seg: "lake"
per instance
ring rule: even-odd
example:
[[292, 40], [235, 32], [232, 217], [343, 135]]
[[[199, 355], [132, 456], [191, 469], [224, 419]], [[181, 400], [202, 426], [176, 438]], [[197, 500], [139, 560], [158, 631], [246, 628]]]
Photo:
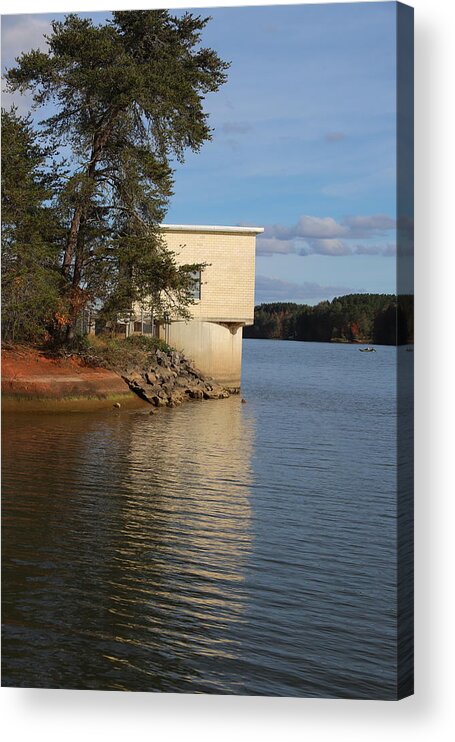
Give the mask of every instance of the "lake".
[[358, 698], [393, 698], [396, 689], [397, 583], [396, 550], [396, 347], [378, 347], [376, 353], [359, 353], [357, 346], [245, 339], [244, 344], [242, 397], [191, 403], [150, 416], [147, 410], [111, 410], [89, 413], [3, 415], [3, 686]]

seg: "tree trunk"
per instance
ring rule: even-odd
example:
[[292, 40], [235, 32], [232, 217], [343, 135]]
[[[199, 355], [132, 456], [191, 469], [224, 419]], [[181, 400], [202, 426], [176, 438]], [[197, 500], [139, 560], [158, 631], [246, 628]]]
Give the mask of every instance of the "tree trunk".
[[[87, 208], [91, 197], [87, 196], [83, 202], [77, 206], [74, 212], [65, 250], [62, 265], [62, 273], [66, 280], [71, 282], [73, 291], [77, 291], [80, 286], [83, 266], [83, 242], [80, 238], [81, 231], [86, 215]], [[86, 172], [88, 178], [94, 181], [96, 173], [96, 166], [112, 131], [115, 116], [120, 112], [116, 109], [110, 113], [104, 127], [94, 134], [90, 160]], [[77, 317], [80, 310], [70, 299], [70, 315], [66, 333], [66, 341], [74, 339]], [[74, 259], [73, 274], [70, 278], [71, 267]]]
[[83, 208], [81, 204], [75, 209], [68, 238], [63, 260], [62, 269], [63, 275], [68, 281], [73, 257], [77, 243], [79, 230], [83, 212]]
[[[99, 130], [94, 133], [91, 154], [86, 173], [88, 178], [95, 180], [96, 166], [112, 131], [115, 118], [120, 109], [115, 108], [108, 116], [104, 127], [101, 125]], [[62, 273], [68, 279], [73, 256], [77, 248], [78, 235], [82, 218], [90, 197], [87, 197], [84, 203], [77, 206], [74, 212], [63, 260], [62, 267]]]
[[84, 229], [85, 215], [83, 214], [80, 219], [79, 228], [76, 245], [72, 283], [72, 300], [70, 303], [69, 322], [67, 326], [65, 338], [67, 342], [72, 340], [75, 334], [78, 316], [80, 311], [85, 306], [81, 302], [80, 287], [84, 257]]
[[76, 320], [74, 317], [67, 326], [66, 335], [65, 339], [67, 343], [71, 342], [74, 339], [76, 330]]

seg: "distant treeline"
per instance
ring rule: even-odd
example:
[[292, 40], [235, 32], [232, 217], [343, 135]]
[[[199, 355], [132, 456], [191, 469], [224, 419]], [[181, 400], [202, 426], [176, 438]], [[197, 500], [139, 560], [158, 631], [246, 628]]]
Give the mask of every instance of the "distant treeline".
[[315, 306], [287, 302], [267, 303], [255, 307], [255, 325], [244, 328], [244, 338], [278, 339], [327, 342], [357, 342], [390, 345], [413, 343], [413, 297], [409, 295], [400, 296], [381, 294], [352, 294], [319, 303]]

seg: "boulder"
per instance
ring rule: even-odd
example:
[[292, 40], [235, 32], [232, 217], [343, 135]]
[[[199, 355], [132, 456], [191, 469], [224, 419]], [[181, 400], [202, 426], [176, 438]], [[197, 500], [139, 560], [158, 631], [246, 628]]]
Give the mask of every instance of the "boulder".
[[164, 406], [174, 407], [189, 399], [199, 400], [204, 399], [219, 399], [229, 397], [229, 392], [225, 389], [216, 385], [212, 378], [204, 377], [181, 353], [174, 351], [167, 353], [157, 349], [154, 360], [148, 369], [140, 372], [136, 369], [129, 369], [122, 378], [136, 394], [154, 406], [154, 408]]

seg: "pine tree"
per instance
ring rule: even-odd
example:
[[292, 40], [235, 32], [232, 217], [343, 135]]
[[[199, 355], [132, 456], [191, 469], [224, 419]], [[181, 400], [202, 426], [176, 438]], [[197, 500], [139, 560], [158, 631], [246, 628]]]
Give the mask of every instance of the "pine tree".
[[58, 111], [43, 122], [43, 132], [54, 149], [68, 147], [72, 153], [73, 171], [60, 195], [60, 205], [67, 217], [67, 232], [62, 258], [61, 269], [69, 302], [68, 339], [73, 336], [78, 313], [90, 301], [100, 297], [107, 305], [121, 309], [150, 295], [159, 303], [163, 297], [184, 314], [191, 299], [193, 265], [178, 269], [173, 256], [165, 248], [158, 227], [164, 216], [173, 185], [171, 159], [182, 161], [186, 150], [197, 151], [212, 136], [203, 107], [205, 94], [217, 91], [226, 79], [227, 66], [213, 50], [201, 47], [201, 33], [209, 19], [187, 13], [179, 18], [164, 10], [113, 12], [111, 21], [98, 26], [88, 19], [69, 14], [63, 22], [53, 21], [47, 52], [35, 50], [20, 56], [15, 67], [7, 72], [9, 90], [32, 90], [36, 107], [52, 102]]
[[47, 152], [40, 147], [29, 119], [18, 115], [14, 107], [9, 111], [2, 109], [1, 115], [2, 131], [2, 150], [1, 154], [2, 186], [2, 338], [12, 341], [40, 341], [44, 335], [46, 325], [52, 325], [59, 313], [62, 279], [59, 267], [60, 238], [61, 234], [52, 201], [55, 174], [45, 168]]

